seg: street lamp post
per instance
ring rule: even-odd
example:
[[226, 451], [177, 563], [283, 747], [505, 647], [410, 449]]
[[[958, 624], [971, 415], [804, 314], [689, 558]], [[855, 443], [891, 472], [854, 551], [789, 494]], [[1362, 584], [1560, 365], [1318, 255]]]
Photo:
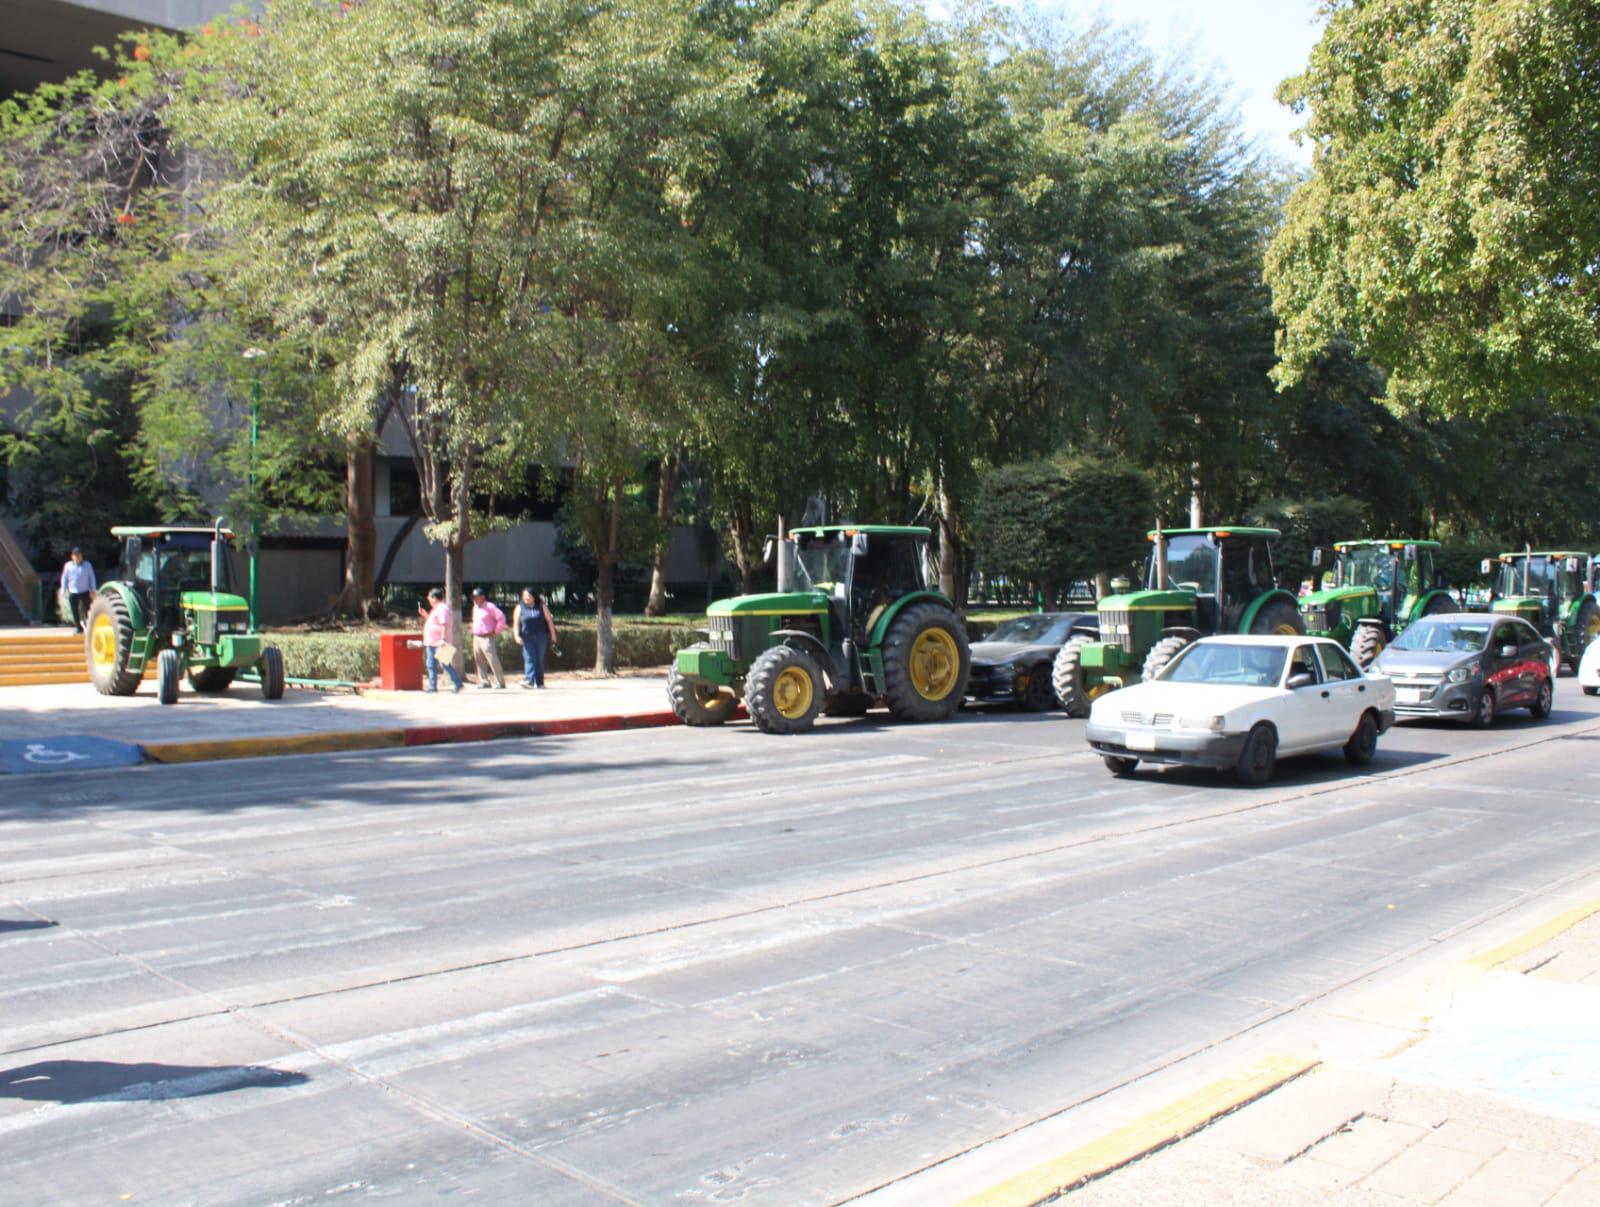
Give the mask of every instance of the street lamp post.
[[[249, 512], [248, 517], [247, 551], [249, 556], [247, 605], [250, 629], [254, 632], [258, 627], [257, 561], [258, 547], [258, 512], [256, 490], [256, 454], [259, 435], [259, 423], [261, 392], [260, 374], [258, 369], [253, 376], [250, 421], [250, 446], [248, 477]], [[259, 347], [250, 347], [243, 354], [245, 359], [252, 362], [266, 354]]]

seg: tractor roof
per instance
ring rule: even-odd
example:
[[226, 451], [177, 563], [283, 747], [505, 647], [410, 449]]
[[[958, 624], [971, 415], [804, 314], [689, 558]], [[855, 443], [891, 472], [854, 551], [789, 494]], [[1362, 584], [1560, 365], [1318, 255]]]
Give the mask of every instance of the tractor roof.
[[[110, 530], [113, 535], [119, 537], [137, 537], [150, 540], [158, 540], [173, 536], [201, 535], [209, 538], [217, 531], [212, 527], [164, 525], [149, 525], [147, 526], [115, 526]], [[225, 539], [232, 540], [235, 534], [230, 530], [225, 528], [220, 531]]]
[[854, 534], [858, 532], [873, 535], [916, 537], [926, 539], [932, 536], [931, 529], [926, 527], [864, 524], [842, 524], [799, 527], [790, 530], [790, 535], [802, 535], [819, 536], [836, 533]]
[[[1281, 537], [1281, 533], [1278, 529], [1255, 527], [1222, 525], [1214, 527], [1171, 529], [1160, 529], [1161, 535], [1168, 537], [1194, 535], [1202, 535], [1222, 537], [1233, 536], [1253, 536], [1274, 539]], [[1158, 533], [1152, 529], [1146, 536], [1152, 541]]]
[[1587, 552], [1570, 550], [1562, 551], [1546, 551], [1534, 550], [1530, 552], [1525, 550], [1499, 554], [1499, 560], [1506, 561], [1528, 557], [1541, 558], [1588, 558], [1592, 555]]
[[1364, 539], [1335, 542], [1335, 549], [1345, 549], [1367, 547], [1386, 547], [1397, 550], [1409, 545], [1419, 548], [1434, 549], [1442, 548], [1441, 543], [1433, 540], [1401, 538], [1368, 538]]

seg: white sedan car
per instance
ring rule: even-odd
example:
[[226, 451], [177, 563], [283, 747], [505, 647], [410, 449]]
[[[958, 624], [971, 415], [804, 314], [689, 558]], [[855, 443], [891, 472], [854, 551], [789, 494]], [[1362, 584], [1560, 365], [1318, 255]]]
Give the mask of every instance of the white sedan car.
[[1585, 649], [1579, 663], [1577, 675], [1584, 694], [1591, 696], [1600, 695], [1600, 639], [1589, 643]]
[[1242, 783], [1257, 785], [1271, 779], [1278, 757], [1342, 748], [1351, 765], [1364, 765], [1372, 759], [1379, 735], [1394, 723], [1395, 693], [1389, 678], [1363, 672], [1337, 641], [1296, 636], [1230, 636], [1200, 639], [1180, 652], [1154, 680], [1103, 695], [1093, 702], [1087, 729], [1088, 742], [1115, 775], [1129, 775], [1141, 761], [1232, 769]]

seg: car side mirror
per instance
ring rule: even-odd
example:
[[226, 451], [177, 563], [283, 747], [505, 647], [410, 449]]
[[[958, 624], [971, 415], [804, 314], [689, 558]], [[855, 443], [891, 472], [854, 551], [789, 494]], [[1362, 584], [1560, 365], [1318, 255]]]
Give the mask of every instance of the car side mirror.
[[855, 556], [864, 556], [868, 550], [868, 536], [866, 533], [859, 532], [852, 534], [851, 543], [851, 553]]
[[1412, 544], [1406, 544], [1403, 549], [1403, 558], [1407, 561], [1412, 561], [1416, 560], [1417, 554], [1417, 547]]
[[1499, 648], [1499, 657], [1506, 659], [1515, 658], [1519, 652], [1518, 647], [1514, 645], [1505, 645]]
[[772, 565], [775, 559], [776, 545], [776, 537], [768, 535], [765, 539], [763, 547], [762, 559], [764, 565]]
[[1569, 557], [1566, 561], [1566, 571], [1573, 573], [1577, 573], [1579, 569], [1578, 559]]
[[1314, 675], [1302, 672], [1290, 676], [1287, 682], [1287, 687], [1291, 690], [1297, 690], [1315, 685]]

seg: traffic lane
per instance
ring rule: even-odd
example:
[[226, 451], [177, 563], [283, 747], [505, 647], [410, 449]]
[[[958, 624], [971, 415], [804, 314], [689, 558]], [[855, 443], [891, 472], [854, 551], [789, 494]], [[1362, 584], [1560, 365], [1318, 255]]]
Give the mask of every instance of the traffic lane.
[[[69, 813], [63, 841], [49, 841], [25, 869], [33, 913], [70, 923], [43, 962], [0, 981], [0, 1003], [11, 1006], [0, 1043], [65, 1038], [86, 1022], [109, 1028], [195, 1007], [196, 992], [243, 1004], [525, 955], [773, 907], [887, 880], [912, 878], [1170, 824], [1208, 811], [1256, 810], [1284, 795], [1348, 783], [1352, 776], [1337, 756], [1293, 761], [1269, 792], [1238, 792], [1223, 776], [1159, 771], [1151, 795], [1114, 782], [1083, 749], [1067, 754], [1052, 739], [1082, 726], [1038, 717], [1025, 723], [913, 730], [841, 725], [828, 744], [834, 761], [818, 769], [813, 738], [793, 745], [747, 732], [648, 734], [658, 756], [595, 761], [585, 738], [556, 754], [521, 743], [377, 759], [388, 774], [374, 777], [360, 759], [272, 760], [276, 786], [193, 787], [200, 810], [170, 792], [171, 768], [156, 778], [154, 829], [138, 808], [114, 819], [101, 851]], [[1385, 751], [1390, 766], [1436, 754], [1436, 750]], [[330, 763], [362, 776], [334, 791]], [[803, 801], [776, 785], [808, 782], [815, 793]], [[731, 760], [727, 752], [755, 740], [754, 761]], [[1527, 739], [1510, 724], [1493, 736], [1502, 743]], [[699, 785], [694, 804], [675, 790], [686, 778]], [[24, 878], [11, 866], [12, 896]]]
[[[1591, 835], [1565, 828], [1561, 805], [1582, 807], [1587, 786], [1549, 788], [1550, 813], [1530, 828], [1519, 812], [1529, 768], [1507, 768], [1504, 784], [1486, 785], [1481, 762], [1454, 768], [1462, 784], [1429, 778], [1450, 803], [1418, 810], [1414, 783], [1399, 800], [1330, 801], [1323, 775], [1393, 794], [1404, 784], [1347, 777], [1333, 761], [1286, 794], [1235, 793], [1219, 779], [1186, 794], [1251, 800], [1242, 812], [1183, 821], [1101, 772], [1105, 813], [1160, 828], [1116, 833], [922, 875], [846, 885], [831, 897], [658, 932], [595, 940], [582, 949], [265, 1007], [272, 1030], [337, 1054], [360, 1071], [521, 1144], [534, 1144], [601, 1181], [632, 1176], [631, 1193], [657, 1186], [692, 1195], [724, 1187], [788, 1201], [887, 1176], [927, 1148], [949, 1152], [1062, 1104], [1061, 1097], [1145, 1066], [1189, 1041], [1270, 1013], [1339, 977], [1427, 945], [1440, 931], [1521, 896], [1578, 859]], [[1483, 884], [1482, 850], [1497, 851], [1508, 885]], [[308, 1160], [306, 1186], [349, 1155], [336, 1150]], [[307, 1110], [287, 1147], [314, 1144], [318, 1114]], [[987, 744], [986, 762], [1017, 747], [1015, 733]], [[545, 1013], [515, 1026], [518, 1003]], [[1553, 765], [1548, 746], [1532, 753], [1541, 767]], [[793, 1140], [774, 1155], [772, 1136]]]

